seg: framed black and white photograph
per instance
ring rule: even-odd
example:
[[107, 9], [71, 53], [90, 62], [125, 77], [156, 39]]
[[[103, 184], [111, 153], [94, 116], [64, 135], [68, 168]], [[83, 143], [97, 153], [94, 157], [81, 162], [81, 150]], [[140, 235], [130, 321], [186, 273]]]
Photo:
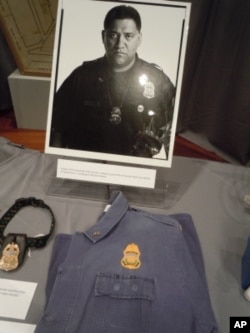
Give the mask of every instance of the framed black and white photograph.
[[101, 161], [112, 161], [121, 163], [165, 167], [171, 167], [185, 55], [190, 11], [190, 4], [182, 2], [164, 1], [139, 1], [59, 0], [56, 29], [46, 136], [45, 152], [64, 156]]

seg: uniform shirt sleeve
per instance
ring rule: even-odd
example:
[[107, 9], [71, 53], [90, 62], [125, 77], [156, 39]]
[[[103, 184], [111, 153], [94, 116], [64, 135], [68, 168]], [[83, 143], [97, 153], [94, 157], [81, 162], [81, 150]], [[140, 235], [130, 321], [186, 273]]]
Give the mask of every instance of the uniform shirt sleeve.
[[52, 146], [63, 147], [67, 147], [67, 131], [68, 123], [72, 114], [72, 110], [74, 107], [74, 97], [76, 90], [76, 85], [78, 73], [80, 67], [74, 70], [65, 80], [62, 84], [58, 91], [55, 93], [53, 107], [53, 112], [51, 126], [51, 142], [50, 142]]

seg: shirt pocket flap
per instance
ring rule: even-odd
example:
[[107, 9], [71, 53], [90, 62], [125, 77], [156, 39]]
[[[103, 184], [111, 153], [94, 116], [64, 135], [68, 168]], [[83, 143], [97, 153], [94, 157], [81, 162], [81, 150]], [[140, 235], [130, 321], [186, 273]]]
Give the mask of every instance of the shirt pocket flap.
[[128, 276], [112, 274], [99, 273], [96, 278], [95, 292], [95, 296], [108, 296], [113, 298], [132, 299], [143, 299], [151, 301], [154, 299], [155, 289], [155, 281], [152, 279], [142, 277], [132, 276]]

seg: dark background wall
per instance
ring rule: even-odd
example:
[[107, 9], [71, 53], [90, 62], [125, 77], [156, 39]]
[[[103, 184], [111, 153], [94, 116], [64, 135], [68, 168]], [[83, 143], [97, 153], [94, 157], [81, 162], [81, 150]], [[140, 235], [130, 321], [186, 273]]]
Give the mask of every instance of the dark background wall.
[[192, 0], [190, 27], [180, 107], [178, 125], [178, 132], [189, 130], [205, 134], [210, 142], [236, 159], [244, 165], [250, 160], [250, 1], [246, 0]]

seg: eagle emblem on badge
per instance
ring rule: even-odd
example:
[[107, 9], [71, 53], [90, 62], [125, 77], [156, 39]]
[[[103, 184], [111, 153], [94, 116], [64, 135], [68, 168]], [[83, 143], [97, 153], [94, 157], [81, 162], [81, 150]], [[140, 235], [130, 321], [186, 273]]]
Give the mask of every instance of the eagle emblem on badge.
[[140, 255], [141, 254], [139, 248], [135, 243], [132, 243], [127, 245], [123, 252], [123, 257], [121, 260], [121, 264], [124, 268], [129, 269], [137, 269], [141, 266]]
[[149, 99], [154, 98], [155, 96], [155, 87], [153, 83], [154, 82], [148, 81], [147, 81], [144, 86], [143, 96]]
[[18, 244], [16, 244], [13, 242], [11, 243], [6, 245], [4, 249], [3, 248], [2, 256], [0, 260], [0, 269], [6, 271], [8, 271], [13, 270], [17, 268], [19, 264], [18, 257], [20, 252]]

